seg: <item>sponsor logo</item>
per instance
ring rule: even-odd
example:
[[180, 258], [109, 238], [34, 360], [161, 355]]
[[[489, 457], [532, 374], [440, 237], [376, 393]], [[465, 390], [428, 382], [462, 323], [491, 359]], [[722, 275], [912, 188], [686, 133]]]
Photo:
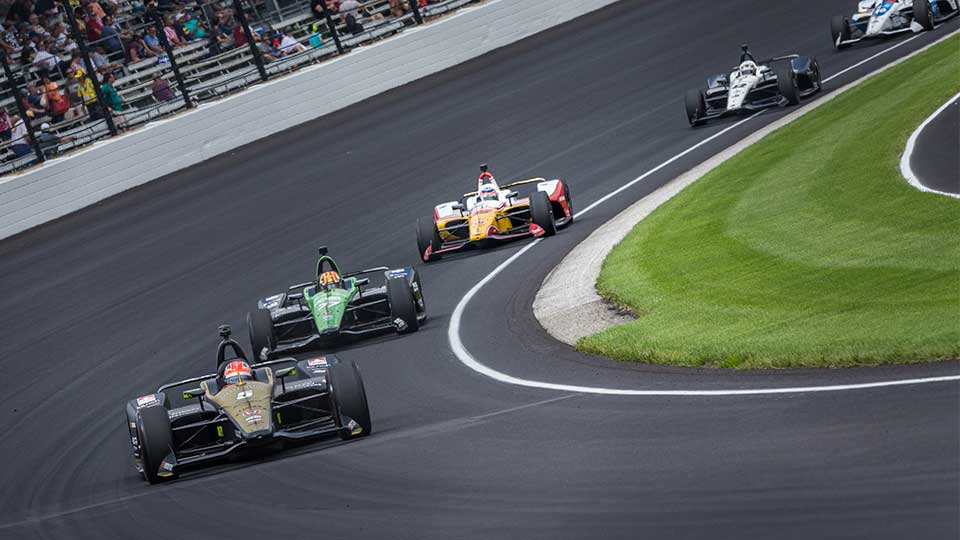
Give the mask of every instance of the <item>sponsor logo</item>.
[[252, 409], [245, 409], [242, 413], [245, 418], [245, 422], [249, 424], [258, 423], [262, 420], [262, 414], [260, 409]]
[[241, 391], [237, 393], [236, 398], [236, 400], [248, 399], [253, 397], [255, 391], [251, 390], [244, 390], [246, 391]]
[[153, 405], [160, 403], [155, 394], [150, 394], [150, 395], [139, 397], [137, 399], [137, 407], [141, 408]]
[[320, 357], [316, 358], [312, 358], [307, 361], [307, 365], [311, 367], [323, 366], [327, 366], [329, 365], [327, 361], [326, 357]]

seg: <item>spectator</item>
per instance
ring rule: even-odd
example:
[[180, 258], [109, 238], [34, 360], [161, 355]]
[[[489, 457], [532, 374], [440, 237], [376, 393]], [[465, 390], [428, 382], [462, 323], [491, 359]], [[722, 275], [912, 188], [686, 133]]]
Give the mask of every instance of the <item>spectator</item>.
[[157, 55], [149, 49], [145, 43], [141, 34], [135, 34], [131, 40], [127, 43], [127, 57], [130, 62], [138, 62], [147, 58], [151, 58]]
[[109, 55], [120, 53], [123, 51], [123, 45], [119, 36], [120, 32], [118, 27], [116, 25], [112, 16], [106, 16], [103, 20], [103, 27], [101, 31], [102, 43]]
[[[239, 46], [243, 46], [247, 44], [246, 35], [242, 24], [239, 23], [234, 26], [233, 33], [232, 31], [234, 45]], [[248, 13], [246, 17], [248, 25], [252, 22], [251, 17]], [[251, 30], [252, 35], [256, 33]]]
[[97, 106], [97, 99], [94, 85], [92, 80], [86, 74], [84, 70], [80, 69], [75, 72], [74, 77], [78, 82], [77, 92], [84, 105], [91, 120], [96, 120], [102, 118], [102, 114], [99, 106]]
[[34, 12], [38, 15], [43, 15], [49, 17], [54, 17], [58, 15], [57, 6], [55, 0], [36, 0], [34, 7]]
[[54, 122], [59, 122], [63, 121], [64, 116], [69, 109], [69, 103], [66, 97], [60, 92], [56, 83], [51, 80], [50, 76], [45, 74], [42, 79], [43, 89], [46, 99], [47, 112], [51, 117]]
[[277, 54], [270, 46], [266, 39], [257, 33], [253, 33], [253, 37], [257, 48], [260, 52], [263, 59], [268, 62], [274, 62], [277, 58]]
[[156, 55], [164, 54], [164, 50], [160, 41], [156, 27], [157, 26], [152, 25], [148, 27], [146, 32], [143, 37], [143, 40], [147, 48]]
[[29, 23], [29, 31], [35, 34], [42, 35], [47, 32], [43, 25], [40, 22], [39, 17], [35, 14], [31, 14], [28, 19]]
[[[324, 0], [311, 0], [310, 5], [310, 13], [312, 17], [317, 18], [323, 18], [324, 16], [323, 6]], [[337, 10], [333, 10], [334, 14]]]
[[411, 7], [408, 1], [404, 0], [389, 0], [390, 12], [393, 17], [400, 17], [404, 16], [407, 12], [411, 10]]
[[113, 72], [121, 68], [121, 64], [111, 63], [103, 46], [97, 46], [90, 56], [93, 64], [98, 73], [104, 74]]
[[183, 33], [186, 39], [191, 41], [205, 38], [207, 34], [202, 24], [193, 12], [185, 16], [184, 21], [181, 25]]
[[83, 19], [88, 42], [95, 42], [101, 39], [102, 36], [103, 26], [101, 19], [89, 13], [87, 13], [84, 19]]
[[13, 115], [12, 120], [13, 126], [11, 136], [11, 144], [10, 148], [16, 157], [22, 157], [32, 153], [31, 143], [25, 122], [17, 115]]
[[46, 44], [41, 43], [38, 48], [37, 52], [34, 56], [32, 63], [44, 70], [48, 71], [57, 69], [58, 65], [58, 57], [47, 50], [48, 48]]
[[28, 118], [32, 119], [40, 117], [46, 113], [46, 108], [45, 97], [41, 88], [39, 88], [32, 82], [27, 84], [26, 90], [22, 90], [21, 99]]
[[172, 47], [179, 47], [185, 44], [174, 27], [173, 17], [167, 16], [164, 19], [164, 32], [168, 41]]
[[97, 21], [102, 23], [107, 14], [99, 3], [95, 0], [83, 0], [82, 5], [85, 12], [92, 16], [96, 18]]
[[282, 33], [277, 36], [277, 49], [280, 56], [286, 56], [301, 52], [308, 50], [309, 49], [297, 40], [288, 34], [282, 34]]
[[40, 126], [40, 130], [35, 132], [36, 139], [39, 146], [45, 157], [49, 158], [59, 155], [59, 144], [73, 141], [75, 138], [71, 136], [67, 136], [61, 137], [49, 131], [51, 127], [49, 123], [44, 123]]
[[61, 69], [66, 73], [67, 77], [73, 78], [76, 71], [84, 69], [84, 64], [81, 56], [79, 51], [73, 51], [71, 55], [71, 59], [66, 66], [61, 66]]
[[0, 141], [7, 141], [11, 140], [11, 136], [12, 128], [11, 120], [7, 111], [5, 108], [2, 108], [0, 114]]
[[173, 100], [175, 96], [168, 82], [158, 73], [154, 75], [155, 76], [151, 85], [152, 95], [160, 102], [167, 102]]
[[101, 89], [104, 101], [110, 109], [116, 112], [122, 112], [124, 105], [123, 101], [116, 89], [114, 85], [116, 81], [116, 77], [112, 73], [106, 75], [103, 83]]
[[354, 19], [359, 19], [362, 6], [358, 0], [344, 0], [339, 3], [339, 13], [344, 20], [349, 16], [353, 16]]

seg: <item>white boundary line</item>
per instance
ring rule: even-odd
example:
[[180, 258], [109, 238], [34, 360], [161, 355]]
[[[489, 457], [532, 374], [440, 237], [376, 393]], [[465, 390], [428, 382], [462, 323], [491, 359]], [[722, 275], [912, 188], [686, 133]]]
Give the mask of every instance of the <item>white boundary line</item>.
[[[706, 390], [646, 390], [593, 387], [554, 383], [519, 378], [496, 370], [477, 361], [464, 345], [460, 337], [461, 320], [467, 305], [477, 292], [516, 260], [541, 242], [539, 238], [525, 246], [498, 266], [469, 290], [458, 302], [452, 314], [448, 329], [448, 339], [452, 352], [462, 364], [480, 374], [503, 383], [520, 386], [585, 394], [631, 396], [735, 396], [833, 392], [888, 387], [947, 382], [960, 382], [960, 375], [909, 379], [851, 384], [798, 387]], [[717, 133], [676, 155], [640, 176], [602, 197], [579, 212], [580, 216], [699, 147], [761, 114], [761, 111]], [[916, 39], [918, 35], [891, 46], [825, 79], [825, 83], [867, 62]], [[904, 60], [960, 32], [954, 31], [900, 60]], [[894, 65], [889, 64], [861, 78], [863, 80]]]
[[945, 192], [933, 189], [928, 187], [923, 184], [913, 171], [910, 163], [916, 142], [926, 126], [944, 111], [952, 105], [956, 100], [960, 99], [960, 92], [958, 92], [926, 119], [921, 124], [911, 135], [907, 142], [905, 149], [900, 161], [900, 169], [901, 173], [910, 185], [921, 191], [939, 194], [955, 198], [960, 198], [960, 194]]

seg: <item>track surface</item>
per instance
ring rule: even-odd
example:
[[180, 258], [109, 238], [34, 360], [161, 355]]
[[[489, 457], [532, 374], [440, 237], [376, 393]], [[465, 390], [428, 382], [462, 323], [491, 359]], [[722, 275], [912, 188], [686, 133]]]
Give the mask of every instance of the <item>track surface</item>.
[[[606, 398], [511, 387], [483, 378], [456, 362], [446, 344], [446, 324], [459, 296], [524, 243], [422, 266], [431, 321], [415, 335], [363, 342], [340, 352], [362, 365], [377, 434], [356, 444], [316, 445], [269, 459], [221, 467], [159, 487], [148, 487], [132, 471], [121, 408], [124, 401], [169, 380], [210, 371], [220, 321], [243, 331], [242, 318], [256, 298], [308, 277], [320, 243], [350, 266], [416, 264], [413, 222], [434, 204], [467, 190], [479, 162], [489, 162], [499, 177], [562, 176], [571, 182], [580, 208], [727, 125], [724, 121], [695, 131], [685, 125], [679, 95], [709, 73], [730, 67], [743, 41], [759, 55], [801, 52], [817, 55], [826, 74], [836, 73], [895, 41], [833, 53], [826, 28], [835, 2], [695, 2], [676, 17], [676, 2], [624, 3], [435, 76], [231, 153], [0, 244], [0, 327], [5, 376], [0, 381], [0, 462], [5, 464], [0, 493], [0, 538], [237, 538], [596, 538], [956, 538], [958, 517], [958, 385], [951, 383], [818, 395], [710, 398]], [[734, 374], [637, 366], [584, 357], [550, 340], [534, 321], [529, 304], [540, 280], [567, 250], [624, 206], [782, 112], [774, 111], [745, 124], [610, 201], [558, 236], [544, 241], [474, 300], [464, 321], [466, 346], [484, 361], [513, 374], [601, 385], [660, 387], [773, 386], [956, 374], [957, 363], [861, 371]], [[954, 22], [832, 82], [834, 88], [957, 27]]]
[[922, 184], [931, 189], [947, 193], [960, 194], [960, 134], [960, 101], [955, 100], [926, 126], [918, 137], [911, 160], [911, 167]]

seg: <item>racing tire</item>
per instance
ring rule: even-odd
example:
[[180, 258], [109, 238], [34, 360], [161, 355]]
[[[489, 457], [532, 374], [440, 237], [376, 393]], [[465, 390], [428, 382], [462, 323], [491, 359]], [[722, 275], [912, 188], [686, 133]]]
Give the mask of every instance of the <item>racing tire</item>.
[[569, 212], [569, 220], [565, 223], [564, 227], [568, 226], [574, 222], [574, 214], [575, 216], [574, 208], [570, 194], [569, 186], [564, 182], [564, 197], [567, 203], [567, 207]]
[[688, 122], [692, 128], [702, 123], [702, 118], [706, 110], [704, 98], [700, 89], [688, 89], [685, 94], [685, 106]]
[[409, 283], [403, 278], [392, 278], [387, 280], [387, 293], [391, 316], [392, 320], [396, 321], [398, 319], [402, 320], [405, 325], [403, 329], [398, 328], [397, 333], [402, 334], [412, 333], [419, 329], [419, 319], [417, 315], [417, 309], [413, 291]]
[[334, 398], [341, 416], [341, 421], [346, 416], [358, 423], [362, 429], [362, 433], [356, 434], [341, 432], [340, 437], [345, 440], [368, 436], [372, 431], [372, 424], [365, 390], [359, 369], [354, 362], [347, 360], [341, 360], [329, 367], [328, 372], [333, 388]]
[[544, 236], [552, 236], [556, 234], [556, 225], [552, 211], [550, 200], [546, 192], [537, 190], [530, 197], [530, 211], [532, 222], [542, 228], [544, 232]]
[[432, 218], [428, 217], [418, 218], [417, 225], [417, 243], [420, 257], [426, 262], [432, 262], [441, 258], [440, 254], [433, 254], [424, 260], [424, 255], [428, 247], [431, 247], [433, 252], [440, 249], [441, 243], [436, 226]]
[[155, 406], [142, 409], [137, 414], [137, 434], [140, 444], [140, 452], [144, 478], [152, 485], [172, 479], [174, 476], [158, 476], [159, 469], [165, 457], [172, 451], [172, 433], [169, 418], [164, 406]]
[[276, 347], [276, 338], [272, 318], [269, 310], [265, 309], [259, 309], [254, 312], [248, 313], [247, 322], [250, 343], [252, 350], [252, 355], [251, 362], [256, 363], [262, 361], [260, 354], [265, 347], [268, 351], [273, 351]]
[[796, 74], [790, 65], [780, 65], [777, 70], [777, 79], [778, 89], [780, 93], [787, 101], [789, 105], [796, 105], [800, 103], [800, 93]]
[[935, 25], [934, 17], [932, 7], [929, 0], [913, 0], [913, 12], [914, 20], [923, 27], [924, 30], [933, 30]]
[[851, 36], [850, 26], [847, 18], [841, 15], [836, 15], [831, 18], [831, 35], [833, 39], [834, 46], [839, 50], [849, 46], [846, 44], [842, 44], [839, 42], [849, 40]]

